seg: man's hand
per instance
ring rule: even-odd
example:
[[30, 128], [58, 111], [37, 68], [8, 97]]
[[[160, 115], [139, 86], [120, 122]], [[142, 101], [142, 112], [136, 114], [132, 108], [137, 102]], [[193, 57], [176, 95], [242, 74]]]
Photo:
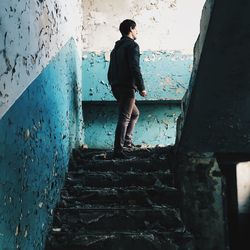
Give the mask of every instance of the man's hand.
[[145, 90], [141, 91], [138, 93], [143, 97], [147, 96], [147, 91]]

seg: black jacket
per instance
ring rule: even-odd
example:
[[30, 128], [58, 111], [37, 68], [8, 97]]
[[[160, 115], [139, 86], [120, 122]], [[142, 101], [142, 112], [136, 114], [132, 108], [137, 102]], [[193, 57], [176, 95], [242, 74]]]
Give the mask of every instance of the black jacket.
[[140, 56], [139, 45], [132, 39], [128, 37], [123, 37], [118, 41], [117, 41], [114, 48], [111, 52], [110, 57], [110, 62], [108, 72], [108, 80], [111, 86], [116, 86], [128, 88], [133, 88], [140, 91], [145, 90], [145, 88], [140, 68]]

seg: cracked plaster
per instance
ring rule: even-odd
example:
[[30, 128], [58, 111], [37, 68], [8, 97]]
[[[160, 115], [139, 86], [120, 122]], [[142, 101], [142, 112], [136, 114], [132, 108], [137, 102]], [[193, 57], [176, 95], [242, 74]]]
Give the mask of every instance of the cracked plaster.
[[1, 13], [0, 26], [1, 27], [0, 38], [0, 119], [29, 85], [41, 72], [48, 64], [50, 61], [66, 43], [72, 36], [78, 44], [78, 49], [80, 54], [80, 44], [82, 24], [82, 12], [80, 0], [76, 0], [70, 3], [60, 0], [54, 1], [50, 0], [46, 1], [33, 1], [27, 0], [25, 1], [0, 1], [0, 8]]
[[206, 0], [150, 0], [152, 1], [142, 0], [138, 1], [132, 0], [119, 0], [115, 1], [109, 0], [108, 1], [96, 0], [89, 1], [83, 0], [84, 17], [83, 38], [83, 47], [84, 51], [101, 51], [110, 50], [113, 46], [113, 42], [119, 39], [120, 35], [118, 28], [120, 23], [123, 19], [130, 18], [136, 20], [139, 32], [138, 41], [141, 46], [141, 51], [148, 50], [176, 50], [184, 52], [191, 53], [199, 32], [199, 21], [203, 5]]

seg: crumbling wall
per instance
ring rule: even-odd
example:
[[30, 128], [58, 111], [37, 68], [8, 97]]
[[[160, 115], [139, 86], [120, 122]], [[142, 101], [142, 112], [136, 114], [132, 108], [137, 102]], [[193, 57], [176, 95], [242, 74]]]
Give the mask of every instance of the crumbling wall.
[[215, 156], [213, 153], [182, 152], [178, 152], [176, 160], [177, 180], [177, 184], [182, 196], [181, 200], [182, 206], [182, 213], [183, 219], [188, 228], [194, 236], [194, 238], [196, 249], [208, 250], [215, 249], [228, 249], [227, 237], [227, 224], [225, 218], [225, 205], [224, 194], [225, 190], [224, 179]]

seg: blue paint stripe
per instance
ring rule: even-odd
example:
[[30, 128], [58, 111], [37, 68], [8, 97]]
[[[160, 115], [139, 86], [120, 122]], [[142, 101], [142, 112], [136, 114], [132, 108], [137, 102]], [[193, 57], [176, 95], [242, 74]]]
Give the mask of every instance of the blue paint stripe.
[[[9, 110], [0, 121], [0, 167], [1, 171], [0, 180], [0, 215], [2, 216], [0, 222], [0, 233], [5, 236], [0, 238], [0, 243], [1, 249], [17, 249], [18, 244], [21, 249], [34, 250], [43, 250], [47, 227], [51, 217], [49, 217], [51, 211], [59, 197], [59, 191], [63, 183], [69, 159], [69, 154], [75, 142], [76, 107], [75, 103], [76, 75], [77, 68], [80, 68], [81, 64], [78, 60], [74, 41], [71, 39], [51, 62], [31, 84]], [[14, 234], [18, 231], [18, 235]]]
[[[193, 60], [192, 55], [186, 55], [177, 51], [173, 52], [155, 51], [157, 52], [149, 51], [142, 52], [141, 61], [141, 67], [143, 76], [148, 93], [146, 100], [157, 100], [161, 99], [176, 100], [181, 100], [187, 89], [191, 75]], [[114, 99], [111, 93], [107, 78], [107, 74], [109, 62], [105, 60], [105, 54], [96, 54], [93, 52], [89, 52], [84, 58], [82, 63], [83, 91], [83, 100], [86, 101], [114, 100]], [[138, 100], [144, 99], [142, 97], [138, 96]]]

